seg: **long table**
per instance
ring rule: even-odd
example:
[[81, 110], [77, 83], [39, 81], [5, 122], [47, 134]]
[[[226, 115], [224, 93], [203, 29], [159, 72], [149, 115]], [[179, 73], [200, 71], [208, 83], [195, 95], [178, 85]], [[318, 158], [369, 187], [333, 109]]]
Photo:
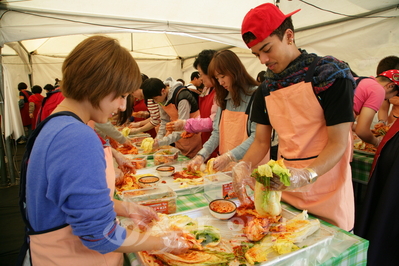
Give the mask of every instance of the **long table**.
[[[367, 252], [369, 244], [368, 241], [328, 223], [320, 220], [321, 224], [331, 229], [334, 233], [334, 237], [329, 248], [320, 253], [326, 253], [332, 255], [327, 258], [321, 254], [318, 254], [323, 257], [322, 263], [318, 263], [317, 265], [329, 266], [342, 265], [348, 266], [357, 265], [367, 265]], [[177, 205], [177, 213], [193, 210], [208, 206], [209, 201], [208, 201], [202, 189], [202, 191], [192, 194], [178, 195], [176, 203]], [[367, 184], [369, 168], [371, 167], [372, 160], [372, 156], [355, 152], [352, 163], [351, 162], [354, 181], [359, 182], [363, 184]], [[141, 265], [135, 254], [129, 252], [126, 256], [125, 265], [135, 266]], [[282, 203], [284, 208], [295, 213], [299, 213], [302, 211], [296, 209], [288, 204]], [[178, 161], [187, 161], [186, 157], [179, 155]], [[150, 162], [149, 167], [153, 166]], [[277, 265], [283, 265], [281, 264], [277, 263]]]
[[354, 189], [355, 198], [357, 203], [362, 204], [364, 195], [364, 190], [368, 183], [370, 172], [374, 157], [374, 154], [364, 152], [360, 151], [354, 150], [353, 156], [351, 164], [352, 174], [352, 178]]
[[371, 168], [374, 157], [374, 154], [362, 152], [360, 151], [354, 150], [354, 152], [351, 164], [352, 172], [352, 180], [355, 182], [367, 185]]
[[[334, 232], [334, 237], [330, 246], [331, 250], [328, 251], [324, 250], [324, 253], [328, 252], [335, 255], [331, 256], [318, 265], [329, 266], [343, 265], [347, 266], [358, 265], [366, 265], [367, 261], [367, 253], [369, 242], [366, 240], [321, 220], [320, 219], [322, 225], [326, 226]], [[207, 206], [209, 202], [204, 196], [203, 192], [194, 194], [179, 196], [177, 199], [177, 212], [182, 212]], [[131, 253], [126, 255], [131, 266], [140, 265], [135, 254]], [[283, 203], [283, 207], [295, 213], [299, 213], [301, 211]], [[350, 247], [343, 249], [342, 247], [346, 245]]]

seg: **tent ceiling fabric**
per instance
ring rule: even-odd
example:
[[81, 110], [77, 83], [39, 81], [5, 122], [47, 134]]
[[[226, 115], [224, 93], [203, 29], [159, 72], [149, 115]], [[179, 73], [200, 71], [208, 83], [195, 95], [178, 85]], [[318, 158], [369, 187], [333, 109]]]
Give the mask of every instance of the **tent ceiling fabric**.
[[[188, 0], [112, 0], [8, 0], [0, 2], [0, 41], [4, 77], [3, 88], [9, 94], [7, 99], [18, 98], [15, 88], [20, 81], [41, 85], [53, 82], [55, 77], [61, 78], [61, 67], [64, 57], [82, 40], [93, 34], [107, 34], [119, 40], [122, 45], [128, 49], [137, 61], [142, 72], [163, 79], [170, 76], [187, 80], [194, 69], [192, 65], [196, 55], [204, 49], [231, 49], [238, 55], [250, 74], [255, 76], [261, 70], [265, 69], [246, 47], [241, 38], [240, 27], [244, 16], [250, 9], [266, 2], [272, 3], [279, 2], [280, 8], [285, 14], [301, 8], [293, 17], [296, 32], [295, 39], [297, 46], [320, 55], [332, 55], [349, 63], [352, 69], [360, 75], [375, 75], [375, 68], [380, 59], [389, 55], [399, 55], [399, 0], [281, 0], [277, 1], [263, 0], [204, 0], [200, 1]], [[21, 130], [17, 129], [11, 114], [3, 120], [7, 127], [6, 137], [14, 132], [14, 137], [18, 138]], [[18, 108], [9, 104], [6, 113], [19, 114]]]
[[[54, 56], [65, 56], [72, 47], [89, 34], [102, 33], [134, 33], [121, 35], [117, 37], [136, 57], [149, 59], [153, 58], [162, 59], [188, 58], [194, 56], [203, 49], [221, 49], [231, 46], [246, 48], [240, 37], [240, 26], [243, 18], [249, 9], [265, 2], [276, 2], [255, 0], [239, 1], [221, 0], [217, 1], [205, 0], [200, 2], [191, 0], [182, 1], [178, 0], [161, 1], [157, 0], [120, 0], [116, 1], [74, 0], [65, 1], [57, 0], [33, 0], [29, 1], [10, 2], [2, 7], [13, 11], [6, 11], [1, 18], [1, 26], [0, 45], [8, 42], [69, 35], [86, 34], [76, 37], [74, 41], [66, 41], [64, 36], [60, 41], [54, 40], [58, 45], [53, 46], [52, 41], [44, 40], [42, 45], [36, 47], [27, 41], [22, 42], [29, 52], [35, 51], [39, 54]], [[292, 0], [280, 0], [279, 6], [283, 12], [287, 13], [300, 8], [301, 12], [293, 16], [295, 27], [299, 29], [344, 18], [343, 14], [354, 16], [377, 9], [398, 4], [398, 0], [336, 0], [332, 1], [310, 0], [306, 1]], [[146, 41], [141, 40], [145, 33]]]

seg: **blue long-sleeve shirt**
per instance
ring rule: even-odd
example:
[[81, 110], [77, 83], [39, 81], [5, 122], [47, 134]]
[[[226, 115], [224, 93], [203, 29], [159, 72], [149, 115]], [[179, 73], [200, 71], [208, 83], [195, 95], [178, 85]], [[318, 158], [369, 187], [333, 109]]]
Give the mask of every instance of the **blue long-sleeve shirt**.
[[33, 147], [29, 162], [27, 174], [27, 213], [31, 225], [35, 231], [42, 231], [68, 224], [72, 227], [73, 233], [80, 238], [85, 246], [101, 253], [107, 253], [115, 250], [122, 244], [126, 236], [126, 230], [115, 223], [116, 214], [113, 208], [113, 203], [110, 198], [105, 175], [106, 166], [102, 144], [93, 129], [72, 117], [68, 116], [60, 116], [52, 119], [45, 125], [37, 138]]

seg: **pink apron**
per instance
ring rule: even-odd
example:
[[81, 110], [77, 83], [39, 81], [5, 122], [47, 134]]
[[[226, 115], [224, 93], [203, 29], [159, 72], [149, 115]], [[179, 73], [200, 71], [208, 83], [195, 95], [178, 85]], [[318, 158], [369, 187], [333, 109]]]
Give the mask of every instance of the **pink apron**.
[[[285, 160], [284, 162], [286, 166], [297, 168], [304, 168], [310, 165], [318, 154], [322, 151], [326, 144], [328, 139], [323, 110], [314, 94], [311, 83], [302, 82], [279, 90], [270, 92], [270, 96], [265, 97], [266, 105], [269, 112], [270, 122], [279, 134], [279, 147], [278, 152]], [[282, 200], [299, 209], [308, 211], [321, 219], [348, 231], [354, 228], [354, 199], [351, 175], [351, 170], [349, 162], [351, 157], [351, 148], [349, 144], [346, 150], [340, 161], [327, 173], [319, 177], [317, 181], [309, 187], [307, 192], [288, 192], [284, 191], [282, 195]], [[351, 143], [351, 131], [348, 134], [348, 143]]]
[[[105, 254], [101, 254], [84, 246], [79, 237], [73, 234], [71, 226], [69, 225], [60, 229], [40, 234], [30, 235], [30, 253], [32, 265], [58, 265], [62, 266], [66, 265], [75, 266], [81, 265], [88, 266], [97, 266], [101, 265], [108, 266], [118, 266], [123, 265], [123, 254], [121, 253], [113, 252]], [[105, 147], [104, 149], [106, 164], [106, 176], [108, 188], [110, 188], [110, 194], [111, 200], [113, 199], [115, 184], [115, 176], [113, 162], [112, 151], [110, 147]]]
[[[244, 142], [248, 138], [247, 131], [247, 114], [244, 112], [236, 112], [225, 109], [222, 112], [221, 118], [219, 126], [219, 151], [221, 155], [235, 148]], [[258, 165], [253, 165], [252, 168], [264, 164], [268, 162], [270, 157], [270, 151], [267, 154]]]
[[[176, 148], [177, 148], [181, 151], [183, 155], [187, 156], [189, 158], [193, 158], [198, 152], [202, 147], [201, 134], [202, 133], [196, 133], [191, 137], [186, 139], [182, 138], [179, 140], [175, 142]], [[178, 111], [175, 105], [171, 103], [165, 106], [161, 106], [165, 112], [169, 115], [170, 119], [170, 121], [173, 121], [178, 120]], [[198, 109], [196, 112], [190, 113], [190, 118], [194, 118], [199, 116], [200, 114]], [[177, 97], [179, 93], [175, 96], [177, 100]]]

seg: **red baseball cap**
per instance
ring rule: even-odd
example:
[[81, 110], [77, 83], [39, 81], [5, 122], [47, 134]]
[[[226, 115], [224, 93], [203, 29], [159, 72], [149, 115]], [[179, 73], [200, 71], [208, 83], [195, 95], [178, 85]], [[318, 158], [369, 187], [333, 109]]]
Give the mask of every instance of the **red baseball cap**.
[[388, 78], [398, 86], [399, 86], [399, 70], [395, 69], [391, 69], [393, 70], [390, 70], [383, 72], [377, 76], [383, 76]]
[[256, 39], [245, 44], [250, 48], [258, 43], [262, 41], [266, 38], [282, 24], [285, 19], [291, 16], [302, 9], [299, 9], [286, 15], [283, 14], [278, 7], [273, 4], [269, 3], [265, 3], [254, 8], [249, 11], [244, 18], [242, 24], [241, 30], [241, 34], [243, 35], [248, 32], [250, 32], [255, 35]]

